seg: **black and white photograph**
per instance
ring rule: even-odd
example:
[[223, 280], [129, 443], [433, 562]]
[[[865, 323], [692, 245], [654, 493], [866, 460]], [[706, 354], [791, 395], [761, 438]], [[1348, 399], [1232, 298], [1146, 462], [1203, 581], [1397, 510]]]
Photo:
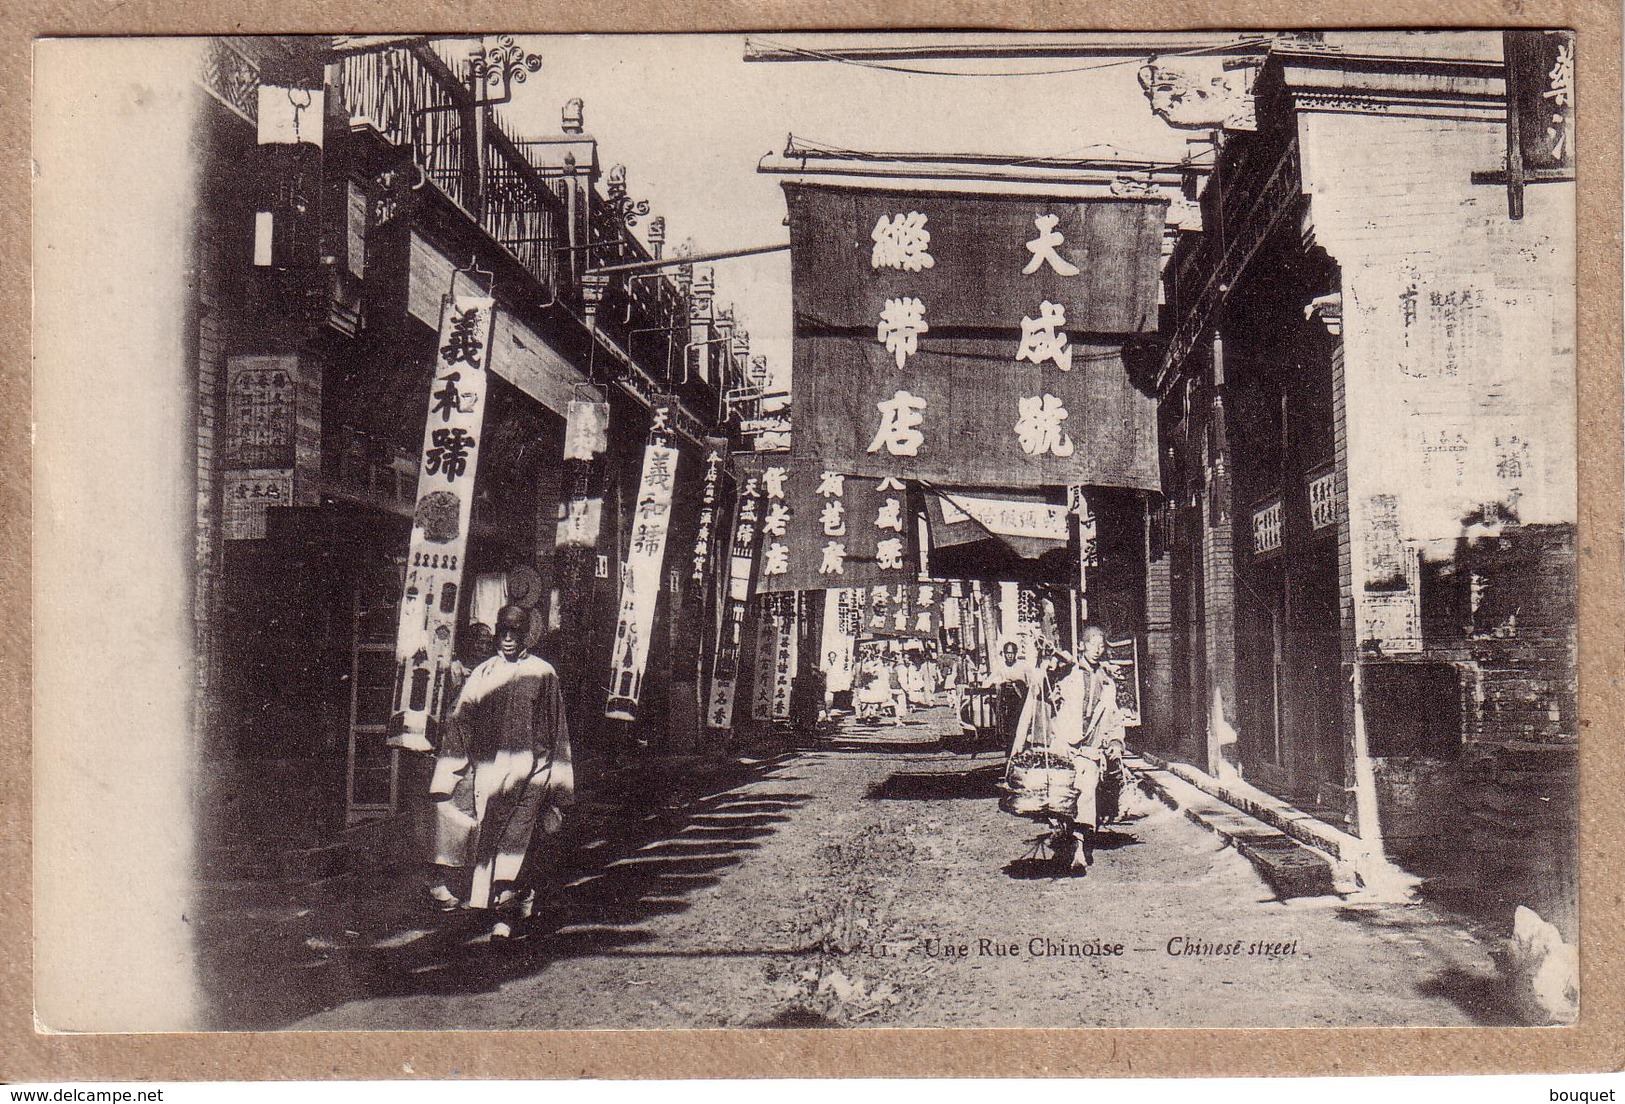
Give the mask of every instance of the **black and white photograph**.
[[[660, 1029], [1541, 1027], [1576, 1023], [1580, 1000], [1576, 62], [1588, 45], [1573, 29], [646, 34], [385, 34], [43, 39], [34, 44], [35, 526], [58, 550], [36, 590], [34, 992], [39, 1029], [59, 1032]], [[72, 526], [75, 488], [95, 484], [123, 546]], [[89, 869], [75, 839], [117, 859]]]

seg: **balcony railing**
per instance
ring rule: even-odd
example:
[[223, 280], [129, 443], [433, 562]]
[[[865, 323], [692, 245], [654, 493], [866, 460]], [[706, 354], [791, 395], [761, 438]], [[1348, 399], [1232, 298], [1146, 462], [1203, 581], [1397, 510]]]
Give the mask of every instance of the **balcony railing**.
[[[556, 290], [561, 273], [560, 250], [567, 245], [565, 204], [526, 158], [494, 112], [477, 105], [465, 81], [466, 59], [459, 60], [447, 46], [429, 44], [348, 56], [341, 65], [340, 89], [353, 122], [368, 122], [393, 144], [408, 149], [429, 180], [481, 227], [544, 287]], [[476, 148], [474, 133], [484, 133]]]
[[205, 89], [219, 101], [250, 123], [257, 122], [259, 71], [253, 61], [229, 39], [222, 37], [213, 37], [207, 40], [200, 79]]
[[411, 149], [414, 160], [447, 196], [470, 212], [477, 206], [477, 185], [464, 134], [472, 122], [472, 110], [460, 107], [471, 99], [447, 66], [428, 63], [422, 49], [393, 49], [345, 57], [341, 65], [340, 88], [353, 122], [368, 122], [393, 144]]
[[[574, 269], [651, 260], [651, 253], [628, 229], [628, 213], [639, 218], [648, 208], [613, 196], [591, 195], [585, 206], [586, 242], [571, 240], [567, 191], [576, 185], [555, 169], [539, 168], [525, 153], [528, 143], [513, 135], [498, 111], [478, 104], [468, 79], [468, 61], [457, 42], [428, 42], [346, 56], [341, 63], [339, 89], [353, 124], [368, 123], [388, 141], [410, 153], [427, 178], [543, 286], [543, 290], [579, 307]], [[598, 313], [598, 324], [625, 347], [652, 380], [690, 379], [680, 360], [691, 333], [689, 302], [669, 274], [649, 272], [613, 281]]]
[[567, 282], [568, 265], [563, 262], [563, 250], [568, 246], [567, 211], [563, 200], [549, 187], [493, 113], [487, 119], [485, 129], [485, 175], [480, 220], [485, 230], [546, 287], [555, 288]]

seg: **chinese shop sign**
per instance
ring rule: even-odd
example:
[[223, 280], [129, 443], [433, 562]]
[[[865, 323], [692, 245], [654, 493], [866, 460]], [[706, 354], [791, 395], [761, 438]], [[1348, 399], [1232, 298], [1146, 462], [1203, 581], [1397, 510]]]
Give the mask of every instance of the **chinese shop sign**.
[[[263, 539], [267, 531], [267, 509], [295, 505], [296, 476], [315, 461], [309, 451], [302, 459], [299, 446], [300, 368], [297, 356], [248, 355], [228, 358], [223, 426], [222, 525], [225, 540]], [[318, 404], [319, 389], [306, 388], [307, 410]]]
[[755, 591], [768, 593], [861, 586], [913, 577], [913, 560], [908, 548], [905, 484], [895, 478], [877, 479], [846, 475], [782, 453], [739, 458], [758, 476], [763, 497], [761, 525], [760, 566]]
[[607, 718], [628, 721], [635, 719], [662, 580], [662, 570], [679, 456], [662, 435], [654, 435], [645, 450], [642, 474], [630, 524], [630, 538], [621, 583], [621, 597], [612, 653], [610, 693], [606, 708]]
[[1124, 341], [1156, 325], [1156, 292], [1165, 202], [1157, 199], [1094, 200], [882, 190], [787, 184], [796, 326], [794, 456], [827, 469], [865, 476], [1021, 487], [1068, 484], [1158, 488], [1154, 399], [1130, 381], [1121, 357]]
[[1504, 169], [1472, 173], [1474, 184], [1503, 184], [1507, 187], [1509, 217], [1516, 221], [1524, 216], [1524, 187], [1531, 183], [1574, 181], [1576, 168], [1575, 125], [1576, 92], [1574, 31], [1521, 29], [1503, 31], [1507, 113], [1506, 120], [1507, 139]]
[[755, 546], [760, 516], [760, 477], [746, 473], [740, 481], [736, 517], [731, 538], [726, 594], [723, 603], [716, 655], [706, 709], [705, 723], [709, 728], [727, 730], [732, 726], [744, 641], [744, 628], [755, 560]]
[[760, 597], [757, 650], [754, 672], [755, 688], [752, 715], [756, 721], [785, 721], [791, 718], [791, 696], [797, 660], [796, 647], [796, 597], [792, 594], [771, 594]]
[[395, 680], [390, 745], [410, 750], [433, 750], [428, 731], [449, 705], [447, 678], [454, 655], [458, 610], [483, 427], [486, 386], [486, 367], [494, 309], [493, 298], [458, 290], [455, 276], [451, 293], [444, 298], [421, 454], [418, 487], [397, 636]]

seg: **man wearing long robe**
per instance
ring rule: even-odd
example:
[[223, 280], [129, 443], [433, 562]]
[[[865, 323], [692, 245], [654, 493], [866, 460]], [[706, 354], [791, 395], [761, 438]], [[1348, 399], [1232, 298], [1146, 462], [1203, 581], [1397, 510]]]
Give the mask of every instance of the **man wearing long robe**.
[[525, 901], [528, 888], [518, 884], [537, 825], [548, 835], [562, 826], [563, 810], [574, 803], [574, 783], [570, 741], [558, 675], [551, 664], [525, 650], [529, 610], [509, 605], [497, 615], [497, 653], [470, 672], [448, 723], [434, 789], [450, 815], [465, 809], [468, 814], [437, 817], [436, 863], [445, 867], [471, 867], [466, 906], [477, 909], [504, 909]]
[[[1035, 744], [1031, 739], [1035, 697], [1038, 686], [1037, 672], [1033, 664], [1024, 654], [1024, 644], [1008, 637], [1001, 643], [988, 680], [997, 690], [996, 713], [999, 735], [1010, 756], [1016, 755], [1025, 746]], [[1036, 746], [1042, 746], [1043, 740], [1038, 740]]]

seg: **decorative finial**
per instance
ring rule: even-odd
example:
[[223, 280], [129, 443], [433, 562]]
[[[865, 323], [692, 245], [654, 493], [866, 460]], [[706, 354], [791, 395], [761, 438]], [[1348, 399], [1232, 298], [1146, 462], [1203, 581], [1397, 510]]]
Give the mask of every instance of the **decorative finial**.
[[564, 133], [573, 134], [580, 134], [584, 132], [584, 101], [578, 97], [572, 97], [565, 102], [562, 111], [561, 127]]
[[470, 58], [470, 73], [475, 82], [482, 84], [488, 94], [495, 94], [504, 100], [509, 98], [513, 85], [524, 83], [528, 73], [539, 72], [544, 61], [540, 55], [526, 52], [516, 44], [512, 35], [498, 35], [494, 46], [487, 48], [477, 48]]
[[640, 218], [649, 214], [650, 205], [647, 200], [633, 200], [628, 196], [627, 179], [627, 170], [624, 164], [616, 164], [610, 168], [606, 181], [607, 200], [613, 212], [628, 228], [635, 226]]

